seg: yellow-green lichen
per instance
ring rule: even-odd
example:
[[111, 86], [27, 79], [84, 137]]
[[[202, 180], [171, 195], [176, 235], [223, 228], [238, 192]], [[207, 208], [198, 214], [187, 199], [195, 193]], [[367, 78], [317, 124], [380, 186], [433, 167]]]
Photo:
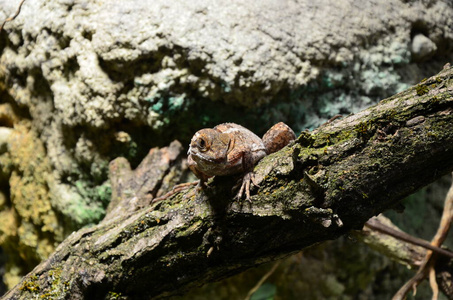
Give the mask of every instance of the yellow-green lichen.
[[[66, 294], [71, 284], [67, 281], [61, 281], [62, 268], [56, 268], [48, 272], [48, 276], [45, 278], [46, 282], [40, 281], [38, 276], [34, 275], [30, 276], [30, 278], [24, 281], [20, 288], [23, 291], [27, 291], [33, 294], [39, 294], [39, 299], [48, 300], [55, 299], [59, 299], [61, 295]], [[48, 284], [44, 286], [44, 283]]]
[[20, 290], [25, 291], [27, 291], [31, 293], [37, 293], [41, 290], [40, 289], [38, 282], [37, 283], [38, 278], [36, 275], [32, 275], [29, 279], [25, 280], [21, 286], [20, 285]]
[[[30, 130], [30, 124], [26, 121], [19, 121], [14, 125], [14, 129], [9, 139], [8, 144], [9, 151], [1, 156], [3, 162], [7, 162], [9, 167], [8, 178], [4, 178], [7, 182], [9, 189], [6, 193], [9, 197], [0, 210], [1, 221], [0, 226], [0, 245], [5, 251], [9, 258], [7, 265], [5, 277], [9, 288], [19, 281], [21, 276], [30, 271], [30, 267], [49, 256], [54, 250], [56, 242], [60, 241], [64, 238], [63, 228], [59, 224], [56, 212], [52, 209], [48, 182], [51, 172], [51, 166], [46, 156], [46, 152], [42, 143], [34, 132]], [[17, 272], [16, 264], [21, 266]], [[31, 266], [26, 268], [23, 266]]]

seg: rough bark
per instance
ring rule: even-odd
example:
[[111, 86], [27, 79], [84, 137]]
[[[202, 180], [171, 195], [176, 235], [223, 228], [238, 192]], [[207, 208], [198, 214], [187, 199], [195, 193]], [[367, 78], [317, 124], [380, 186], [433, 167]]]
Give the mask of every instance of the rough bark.
[[[293, 144], [263, 159], [255, 168], [260, 187], [254, 190], [252, 201], [232, 201], [234, 194], [231, 190], [237, 178], [215, 178], [202, 193], [192, 187], [176, 193], [167, 199], [135, 211], [110, 209], [109, 217], [96, 226], [83, 229], [70, 235], [47, 261], [40, 264], [6, 295], [5, 299], [32, 299], [38, 296], [73, 299], [101, 299], [122, 296], [132, 299], [144, 299], [168, 296], [207, 282], [221, 279], [262, 263], [280, 258], [326, 240], [336, 238], [352, 229], [359, 229], [371, 217], [395, 205], [406, 196], [453, 169], [453, 68], [447, 66], [443, 71], [413, 87], [357, 114], [325, 124], [312, 132], [303, 132]], [[114, 200], [120, 205], [134, 196], [134, 189], [128, 193], [117, 193], [125, 198]], [[124, 172], [130, 175], [143, 176], [146, 172]], [[132, 180], [126, 177], [123, 182]]]

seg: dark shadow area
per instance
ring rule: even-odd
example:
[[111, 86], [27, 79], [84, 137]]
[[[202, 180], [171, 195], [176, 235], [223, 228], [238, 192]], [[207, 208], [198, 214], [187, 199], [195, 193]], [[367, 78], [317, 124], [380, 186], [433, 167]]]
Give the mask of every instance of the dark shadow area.
[[1, 247], [0, 248], [0, 297], [6, 293], [7, 289], [5, 283], [4, 285], [3, 277], [5, 273], [6, 256]]

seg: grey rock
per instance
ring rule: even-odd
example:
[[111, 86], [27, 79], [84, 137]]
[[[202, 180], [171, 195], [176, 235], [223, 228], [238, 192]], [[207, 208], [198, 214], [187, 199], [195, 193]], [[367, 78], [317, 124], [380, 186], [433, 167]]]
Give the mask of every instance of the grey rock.
[[418, 34], [413, 37], [411, 46], [411, 50], [414, 60], [420, 61], [429, 58], [434, 55], [435, 51], [436, 53], [437, 48], [436, 44], [423, 34]]
[[[5, 26], [12, 46], [3, 49], [2, 60], [7, 70], [6, 75], [10, 80], [26, 77], [28, 70], [34, 69], [42, 75], [50, 90], [49, 99], [53, 104], [57, 115], [66, 126], [86, 124], [96, 128], [105, 128], [114, 120], [125, 118], [157, 128], [162, 125], [159, 110], [151, 108], [162, 97], [168, 94], [185, 99], [187, 90], [193, 90], [200, 97], [248, 106], [256, 106], [270, 101], [283, 89], [294, 90], [315, 80], [326, 66], [341, 66], [355, 63], [359, 57], [362, 64], [376, 65], [380, 63], [395, 64], [408, 61], [411, 24], [409, 20], [427, 10], [432, 14], [442, 11], [451, 13], [451, 7], [439, 0], [429, 9], [418, 3], [410, 5], [400, 1], [284, 1], [268, 0], [257, 3], [248, 1], [225, 3], [214, 1], [173, 1], [170, 6], [167, 1], [41, 1], [26, 1], [18, 18]], [[28, 90], [18, 101], [27, 106], [41, 105], [28, 96], [33, 86], [17, 84], [16, 90]], [[0, 4], [4, 13], [13, 11], [18, 1], [2, 0]], [[436, 24], [451, 35], [447, 17], [443, 24]], [[396, 33], [388, 32], [392, 27]]]

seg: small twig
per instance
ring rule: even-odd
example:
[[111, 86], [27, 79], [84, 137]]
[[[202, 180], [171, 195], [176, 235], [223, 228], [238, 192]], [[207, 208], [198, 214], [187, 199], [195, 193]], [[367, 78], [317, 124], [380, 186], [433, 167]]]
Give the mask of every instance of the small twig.
[[436, 281], [436, 274], [434, 266], [431, 263], [431, 266], [429, 270], [429, 281], [431, 288], [433, 292], [432, 300], [434, 300], [438, 299], [439, 290], [438, 285]]
[[325, 124], [329, 124], [333, 122], [335, 120], [339, 118], [341, 118], [344, 116], [342, 115], [338, 114], [334, 116], [324, 123], [323, 125]]
[[[400, 300], [404, 299], [411, 289], [415, 290], [422, 280], [429, 276], [430, 284], [433, 291], [433, 295], [432, 299], [436, 300], [438, 296], [438, 287], [435, 278], [435, 272], [434, 267], [436, 259], [436, 255], [433, 254], [433, 251], [428, 250], [423, 262], [416, 274], [395, 294], [392, 300]], [[453, 181], [445, 200], [444, 208], [439, 227], [431, 243], [432, 246], [436, 247], [440, 247], [446, 238], [453, 219]]]
[[452, 184], [447, 194], [445, 201], [444, 208], [439, 227], [437, 232], [431, 243], [431, 244], [439, 247], [444, 242], [447, 237], [448, 232], [450, 228], [451, 224], [453, 220], [453, 181]]
[[437, 253], [448, 257], [453, 258], [453, 252], [447, 250], [439, 247], [434, 246], [427, 241], [410, 235], [406, 233], [392, 228], [383, 224], [376, 218], [372, 218], [365, 223], [365, 226], [373, 230], [379, 231], [389, 235], [400, 240], [428, 249]]
[[15, 19], [19, 14], [21, 10], [21, 8], [23, 4], [25, 1], [26, 0], [22, 0], [20, 3], [18, 8], [16, 12], [13, 16], [8, 18], [4, 21], [0, 27], [0, 33], [2, 32], [3, 28], [6, 23], [11, 21]]
[[275, 271], [277, 269], [281, 262], [281, 260], [278, 260], [272, 267], [257, 283], [248, 293], [244, 300], [249, 300], [251, 297], [260, 287]]

